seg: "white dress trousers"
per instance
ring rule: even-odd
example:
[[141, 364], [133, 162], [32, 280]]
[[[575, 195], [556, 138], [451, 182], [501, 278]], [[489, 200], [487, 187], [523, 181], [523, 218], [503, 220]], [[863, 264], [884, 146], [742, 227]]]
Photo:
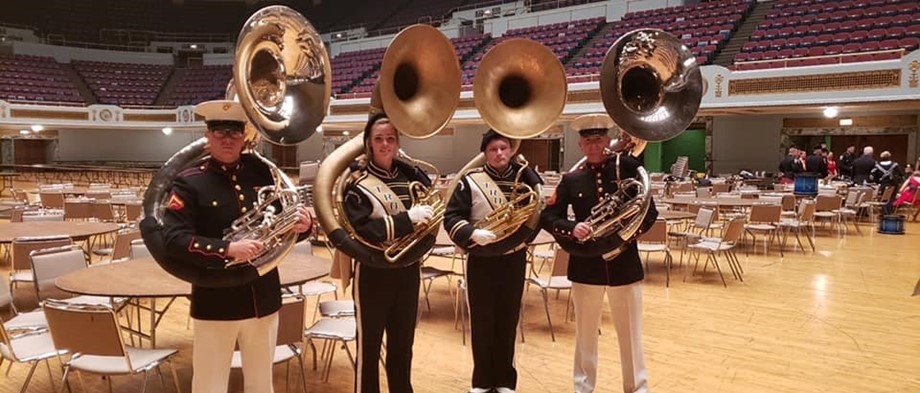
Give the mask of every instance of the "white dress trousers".
[[277, 344], [278, 312], [263, 317], [232, 321], [194, 320], [193, 366], [192, 393], [227, 393], [232, 355], [238, 339], [242, 364], [245, 393], [273, 393], [272, 370], [275, 348]]
[[632, 284], [620, 286], [607, 286], [573, 283], [572, 296], [574, 304], [576, 324], [576, 339], [574, 363], [574, 392], [579, 393], [590, 393], [595, 391], [597, 380], [599, 330], [601, 322], [603, 298], [606, 292], [611, 308], [611, 312], [618, 340], [622, 369], [623, 391], [627, 393], [645, 393], [649, 391], [647, 371], [641, 342], [642, 296], [640, 282]]

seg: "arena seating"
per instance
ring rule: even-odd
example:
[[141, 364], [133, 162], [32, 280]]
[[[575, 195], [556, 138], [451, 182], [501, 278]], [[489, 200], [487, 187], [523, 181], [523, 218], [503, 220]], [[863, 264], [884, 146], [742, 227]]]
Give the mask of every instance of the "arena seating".
[[[358, 79], [350, 79], [353, 84], [357, 83], [352, 90], [339, 89], [339, 93], [350, 92], [360, 97], [369, 95], [379, 77], [379, 67], [386, 49], [382, 48], [370, 51], [350, 52], [365, 54], [363, 58], [350, 64], [361, 64], [358, 66], [353, 65], [351, 69], [346, 65], [341, 66], [345, 69], [346, 76], [340, 78], [349, 78], [357, 74]], [[491, 41], [491, 35], [476, 35], [451, 39], [457, 53], [458, 59], [462, 65], [465, 60], [482, 48], [484, 44]], [[339, 78], [339, 72], [336, 68], [338, 59], [339, 64], [349, 64], [339, 58], [347, 58], [350, 53], [338, 55], [333, 61], [334, 77]], [[336, 91], [336, 82], [332, 90]]]
[[641, 28], [659, 28], [677, 36], [690, 48], [700, 64], [707, 64], [738, 27], [743, 19], [752, 10], [753, 2], [748, 0], [722, 0], [724, 1], [702, 3], [697, 5], [683, 6], [627, 13], [622, 20], [610, 23], [603, 37], [594, 41], [594, 45], [587, 49], [583, 55], [571, 63], [566, 73], [574, 77], [569, 82], [581, 82], [590, 80], [589, 76], [598, 74], [604, 58], [610, 46], [621, 36], [630, 31]]
[[[915, 0], [777, 0], [769, 13], [735, 57], [733, 69], [748, 70], [897, 59], [920, 46], [920, 4]], [[607, 50], [621, 35], [638, 28], [660, 28], [680, 37], [702, 64], [710, 63], [753, 10], [754, 0], [717, 0], [697, 4], [626, 13], [622, 20], [607, 23], [603, 17], [510, 30], [497, 39], [488, 34], [452, 39], [461, 64], [464, 88], [469, 90], [480, 60], [491, 47], [509, 38], [522, 37], [533, 39], [551, 48], [565, 65], [570, 83], [595, 80]], [[84, 2], [56, 1], [50, 3], [44, 13], [0, 5], [1, 20], [32, 21], [44, 26], [58, 19], [72, 21], [48, 28], [47, 32], [77, 40], [101, 39], [111, 36], [95, 28], [144, 30], [148, 29], [210, 32], [231, 30], [234, 35], [240, 21], [250, 14], [253, 6], [226, 0], [202, 1], [188, 0], [179, 5], [153, 0], [122, 2], [110, 0], [89, 0]], [[172, 66], [73, 61], [73, 67], [95, 95], [97, 103], [124, 105], [154, 105], [172, 71]], [[291, 0], [289, 5], [299, 8], [321, 31], [362, 22], [367, 27], [391, 28], [413, 23], [429, 15], [433, 22], [457, 7], [480, 3], [475, 0], [400, 0], [397, 7], [391, 2], [373, 2], [344, 13], [328, 4], [304, 5]], [[0, 58], [0, 99], [52, 102], [87, 103], [81, 96], [69, 71], [51, 58], [16, 56]], [[332, 59], [333, 78], [332, 93], [339, 97], [367, 97], [376, 83], [385, 48], [340, 53]], [[169, 96], [161, 101], [170, 105], [185, 105], [223, 97], [231, 71], [230, 64], [185, 70]], [[597, 0], [535, 0], [525, 2], [534, 9], [563, 7]], [[106, 13], [95, 12], [94, 6], [106, 4]], [[183, 23], [191, 18], [200, 18], [199, 23]], [[175, 7], [182, 7], [182, 15], [174, 14]]]
[[920, 46], [920, 3], [914, 0], [854, 0], [836, 1], [778, 0], [770, 13], [735, 57], [735, 69], [742, 70], [831, 64], [896, 59]]
[[[342, 53], [332, 59], [333, 79], [333, 83], [332, 90], [334, 94], [338, 94], [350, 91], [359, 82], [378, 71], [385, 52], [385, 48], [378, 48], [352, 52]], [[369, 88], [365, 91], [371, 91]]]
[[525, 5], [529, 3], [532, 12], [544, 11], [547, 10], [567, 7], [602, 1], [605, 0], [531, 0], [525, 1]]
[[203, 101], [217, 99], [221, 99], [225, 98], [227, 85], [232, 76], [232, 65], [214, 65], [187, 70], [181, 81], [178, 82], [172, 96], [167, 100], [168, 104], [177, 106], [182, 105], [193, 105]]
[[153, 105], [157, 97], [172, 71], [172, 66], [160, 65], [96, 62], [92, 61], [73, 61], [72, 64], [81, 76], [101, 104], [130, 105]]
[[380, 29], [388, 29], [420, 23], [433, 23], [437, 25], [444, 16], [453, 9], [463, 5], [468, 2], [465, 0], [412, 0], [405, 8], [388, 19], [379, 26]]
[[529, 38], [545, 45], [551, 49], [564, 64], [601, 29], [605, 22], [604, 18], [592, 18], [581, 20], [509, 30], [500, 38], [490, 41], [483, 50], [470, 57], [462, 66], [464, 88], [470, 90], [479, 62], [492, 46], [510, 38]]
[[84, 101], [77, 89], [56, 61], [49, 57], [25, 56], [20, 55], [12, 57], [0, 57], [0, 99], [51, 102], [83, 103]]

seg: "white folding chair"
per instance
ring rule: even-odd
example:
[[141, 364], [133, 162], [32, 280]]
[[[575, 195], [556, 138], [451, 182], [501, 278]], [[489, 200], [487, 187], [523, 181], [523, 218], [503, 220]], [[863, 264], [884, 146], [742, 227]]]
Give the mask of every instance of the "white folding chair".
[[142, 238], [131, 240], [130, 245], [130, 257], [133, 259], [148, 257], [152, 256], [151, 255], [144, 242]]
[[[666, 221], [662, 219], [657, 219], [650, 229], [641, 235], [637, 240], [637, 245], [638, 251], [646, 253], [646, 260], [651, 253], [664, 253], [665, 257], [664, 262], [666, 270], [666, 287], [669, 287], [670, 275], [670, 271], [674, 262], [667, 243], [668, 238]], [[646, 270], [648, 270], [648, 261], [646, 261]]]
[[61, 235], [47, 235], [49, 236], [19, 237], [14, 239], [11, 246], [11, 260], [12, 270], [9, 277], [10, 292], [14, 293], [19, 283], [35, 283], [30, 258], [31, 251], [68, 245], [72, 245], [73, 243], [69, 236]]
[[349, 357], [353, 367], [357, 367], [347, 343], [356, 340], [356, 331], [357, 327], [355, 318], [339, 318], [335, 319], [325, 318], [316, 322], [310, 327], [305, 330], [304, 335], [310, 344], [313, 352], [313, 368], [316, 369], [317, 361], [317, 351], [312, 340], [324, 340], [324, 343], [321, 356], [325, 361], [323, 375], [323, 381], [328, 382], [331, 367], [335, 351], [336, 343], [341, 343]]
[[8, 285], [4, 282], [0, 282], [0, 307], [10, 306], [12, 316], [8, 320], [4, 321], [5, 328], [10, 332], [23, 331], [35, 331], [42, 330], [47, 328], [47, 323], [44, 314], [41, 310], [20, 313], [15, 305]]
[[718, 259], [718, 255], [725, 255], [727, 261], [734, 277], [743, 282], [742, 274], [743, 270], [737, 257], [733, 249], [739, 244], [744, 230], [745, 218], [736, 218], [729, 222], [728, 226], [725, 227], [722, 237], [717, 239], [706, 239], [695, 244], [692, 244], [688, 247], [698, 252], [696, 256], [696, 264], [694, 267], [694, 273], [696, 272], [699, 258], [699, 252], [707, 252], [707, 257], [703, 271], [704, 275], [710, 261], [715, 266], [720, 276], [723, 286], [727, 287]]
[[56, 349], [56, 348], [48, 331], [41, 330], [14, 336], [10, 334], [4, 322], [0, 321], [0, 364], [7, 360], [13, 363], [28, 363], [32, 365], [20, 389], [20, 393], [28, 392], [28, 387], [37, 366], [40, 362], [45, 361], [52, 386], [54, 390], [53, 378], [49, 361], [67, 352]]
[[[81, 247], [74, 245], [58, 247], [33, 251], [30, 255], [32, 269], [36, 290], [36, 297], [39, 302], [45, 301], [48, 293], [53, 291], [60, 296], [70, 295], [56, 289], [54, 282], [60, 276], [83, 269], [88, 268], [88, 256]], [[125, 304], [126, 298], [115, 298], [96, 296], [80, 295], [75, 297], [63, 298], [59, 301], [73, 304], [104, 305], [119, 309]]]
[[[164, 362], [168, 365], [172, 374], [176, 392], [180, 392], [179, 382], [171, 362], [172, 357], [179, 352], [175, 349], [145, 349], [128, 346], [124, 344], [122, 328], [119, 324], [114, 309], [106, 305], [96, 305], [74, 304], [53, 300], [46, 300], [43, 305], [52, 339], [56, 348], [68, 351], [71, 355], [69, 359], [64, 360], [64, 373], [61, 384], [66, 384], [68, 376], [71, 370], [109, 376], [118, 375], [134, 375], [142, 373], [144, 377], [141, 392], [146, 391], [149, 370], [155, 370], [159, 377], [162, 392], [166, 390], [162, 374], [158, 366]], [[108, 378], [109, 387], [111, 391], [111, 378]], [[84, 385], [82, 390], [87, 391]]]
[[562, 290], [569, 290], [567, 301], [565, 317], [567, 321], [569, 313], [569, 306], [571, 303], [571, 293], [572, 283], [568, 278], [568, 273], [569, 253], [557, 247], [551, 270], [551, 274], [548, 278], [534, 277], [527, 278], [527, 285], [533, 284], [539, 287], [544, 301], [544, 307], [551, 334], [552, 341], [555, 341], [555, 336], [548, 304], [549, 300], [548, 291], [553, 290], [561, 291]]

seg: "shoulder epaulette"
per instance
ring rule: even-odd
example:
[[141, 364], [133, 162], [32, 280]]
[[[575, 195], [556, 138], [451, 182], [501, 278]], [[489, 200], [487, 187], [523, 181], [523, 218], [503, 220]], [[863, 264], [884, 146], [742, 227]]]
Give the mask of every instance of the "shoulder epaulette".
[[187, 177], [194, 176], [202, 174], [207, 170], [208, 164], [203, 162], [202, 164], [191, 167], [184, 170], [177, 176], [182, 177]]

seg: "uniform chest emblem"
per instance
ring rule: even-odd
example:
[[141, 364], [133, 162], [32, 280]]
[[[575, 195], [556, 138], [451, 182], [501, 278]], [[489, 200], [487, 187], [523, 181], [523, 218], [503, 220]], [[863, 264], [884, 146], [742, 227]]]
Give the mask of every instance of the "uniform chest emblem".
[[493, 205], [498, 205], [502, 204], [503, 200], [502, 195], [500, 190], [494, 187], [489, 183], [484, 184], [485, 192], [486, 196], [491, 199]]
[[179, 195], [174, 192], [173, 191], [170, 195], [167, 205], [167, 208], [171, 210], [181, 210], [184, 208], [185, 204], [183, 200]]
[[399, 201], [397, 196], [389, 189], [384, 190], [382, 186], [374, 186], [378, 196], [379, 194], [382, 198], [382, 202], [388, 205], [388, 211], [394, 211], [398, 209], [398, 205]]

